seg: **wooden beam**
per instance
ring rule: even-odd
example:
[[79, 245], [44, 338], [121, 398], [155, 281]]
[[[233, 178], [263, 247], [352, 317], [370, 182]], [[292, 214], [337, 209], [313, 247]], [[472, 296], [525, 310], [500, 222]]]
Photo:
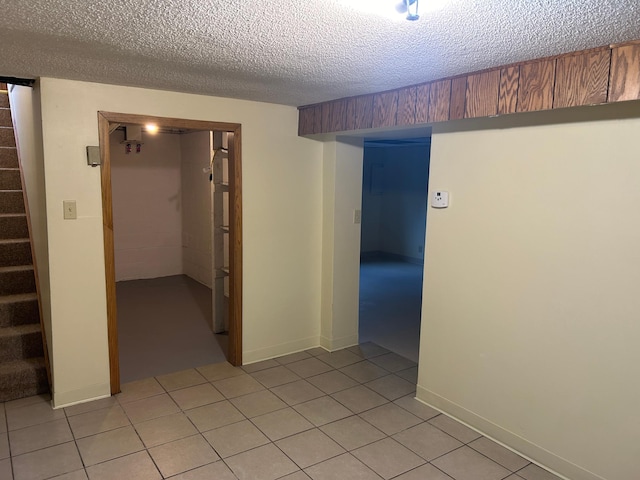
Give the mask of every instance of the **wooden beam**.
[[501, 70], [496, 70], [488, 72], [467, 76], [466, 99], [465, 118], [473, 118], [490, 116], [498, 114], [498, 110]]
[[608, 98], [608, 102], [616, 102], [640, 99], [640, 44], [613, 47], [610, 74], [610, 86]]
[[605, 103], [607, 99], [607, 93], [611, 55], [611, 51], [607, 50], [576, 55], [569, 55], [557, 59], [554, 101], [553, 108], [561, 108]]
[[466, 76], [460, 76], [409, 86], [394, 90], [338, 100], [299, 108], [299, 133], [303, 135], [417, 124], [427, 124], [467, 118], [477, 118], [521, 112], [530, 112], [578, 106], [640, 99], [640, 40], [601, 47], [474, 72]]
[[451, 80], [444, 80], [431, 83], [428, 116], [428, 122], [441, 122], [449, 120], [449, 116], [451, 92]]
[[374, 95], [373, 128], [386, 127], [396, 125], [397, 118], [398, 102], [399, 92], [395, 90], [393, 91], [380, 93]]
[[396, 125], [411, 125], [416, 123], [416, 111], [417, 87], [408, 87], [399, 90], [398, 98], [397, 117]]

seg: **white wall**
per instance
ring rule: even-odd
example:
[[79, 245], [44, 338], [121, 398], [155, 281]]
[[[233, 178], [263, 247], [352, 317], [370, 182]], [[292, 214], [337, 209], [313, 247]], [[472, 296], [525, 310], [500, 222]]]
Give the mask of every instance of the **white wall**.
[[116, 281], [153, 278], [183, 274], [182, 247], [181, 144], [179, 135], [161, 133], [154, 135], [143, 132], [143, 143], [140, 153], [136, 153], [134, 145], [131, 153], [127, 154], [121, 142], [125, 139], [124, 131], [117, 130], [110, 135], [114, 228], [114, 245]]
[[194, 132], [180, 135], [182, 191], [182, 257], [183, 271], [186, 275], [211, 288], [212, 282], [212, 209], [211, 184], [208, 173], [204, 173], [203, 169], [209, 167], [211, 152], [210, 132]]
[[430, 188], [448, 190], [452, 196], [449, 209], [429, 211], [428, 221], [418, 388], [418, 397], [574, 480], [628, 480], [639, 477], [640, 384], [637, 380], [640, 361], [640, 295], [640, 225], [637, 219], [640, 205], [638, 146], [640, 118], [449, 133], [436, 129], [432, 141]]
[[[286, 106], [152, 90], [43, 78], [41, 88], [47, 215], [49, 239], [53, 344], [52, 353], [55, 371], [54, 404], [58, 406], [109, 394], [109, 381], [100, 171], [86, 165], [85, 146], [98, 144], [97, 111], [106, 111], [242, 123], [243, 248], [243, 355], [245, 363], [318, 345], [320, 325], [322, 143], [297, 137], [297, 109]], [[62, 200], [77, 199], [78, 220], [65, 222], [62, 218]]]
[[[399, 256], [417, 263], [422, 263], [425, 232], [428, 172], [429, 168], [429, 145], [409, 145], [405, 146], [364, 146], [364, 176], [362, 231], [361, 252], [381, 252]], [[373, 165], [381, 165], [383, 173], [379, 191], [370, 191], [370, 178]]]
[[34, 88], [19, 86], [10, 86], [9, 94], [14, 126], [16, 133], [19, 155], [29, 207], [32, 241], [38, 274], [39, 290], [41, 299], [42, 321], [45, 331], [48, 347], [50, 352], [52, 335], [51, 328], [50, 286], [49, 279], [49, 255], [47, 243], [47, 215], [44, 180], [45, 176], [43, 155], [40, 101], [40, 87], [38, 83]]
[[360, 225], [354, 223], [354, 209], [361, 209], [363, 151], [362, 142], [331, 141], [324, 144], [323, 186], [322, 281], [321, 346], [331, 351], [347, 347], [358, 343], [358, 317], [360, 246]]

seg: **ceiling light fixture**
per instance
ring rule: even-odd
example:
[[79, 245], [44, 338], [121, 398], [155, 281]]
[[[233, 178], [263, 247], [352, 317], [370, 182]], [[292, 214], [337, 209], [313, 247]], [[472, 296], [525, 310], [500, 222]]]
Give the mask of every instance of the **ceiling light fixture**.
[[406, 19], [411, 21], [415, 21], [419, 19], [418, 6], [419, 0], [403, 0], [397, 5], [396, 10], [400, 13], [406, 13]]
[[358, 10], [365, 13], [373, 14], [385, 17], [391, 20], [401, 20], [405, 18], [412, 21], [418, 20], [422, 16], [424, 16], [442, 9], [448, 4], [450, 0], [433, 0], [423, 1], [419, 7], [419, 0], [337, 0], [342, 4], [350, 8]]
[[151, 124], [145, 124], [145, 129], [148, 133], [153, 134], [154, 134], [158, 133], [159, 129], [158, 125], [149, 123]]

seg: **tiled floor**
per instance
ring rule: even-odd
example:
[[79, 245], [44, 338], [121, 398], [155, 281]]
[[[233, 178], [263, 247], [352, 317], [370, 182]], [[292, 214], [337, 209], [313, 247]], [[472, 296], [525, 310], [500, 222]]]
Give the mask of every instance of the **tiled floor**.
[[240, 368], [221, 363], [124, 384], [121, 395], [60, 410], [52, 410], [46, 398], [32, 397], [0, 405], [0, 479], [35, 480], [54, 478], [61, 480], [154, 479], [171, 478], [177, 480], [275, 480], [386, 479], [409, 480], [552, 480], [556, 477], [453, 420], [414, 400], [416, 365], [376, 345], [366, 344], [330, 354], [319, 348]]

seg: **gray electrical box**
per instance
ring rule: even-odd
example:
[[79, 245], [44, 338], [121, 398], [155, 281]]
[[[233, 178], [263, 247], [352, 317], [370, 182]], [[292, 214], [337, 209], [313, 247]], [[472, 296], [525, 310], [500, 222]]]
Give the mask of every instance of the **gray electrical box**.
[[100, 155], [100, 148], [97, 146], [86, 146], [87, 156], [87, 164], [93, 167], [101, 166]]

